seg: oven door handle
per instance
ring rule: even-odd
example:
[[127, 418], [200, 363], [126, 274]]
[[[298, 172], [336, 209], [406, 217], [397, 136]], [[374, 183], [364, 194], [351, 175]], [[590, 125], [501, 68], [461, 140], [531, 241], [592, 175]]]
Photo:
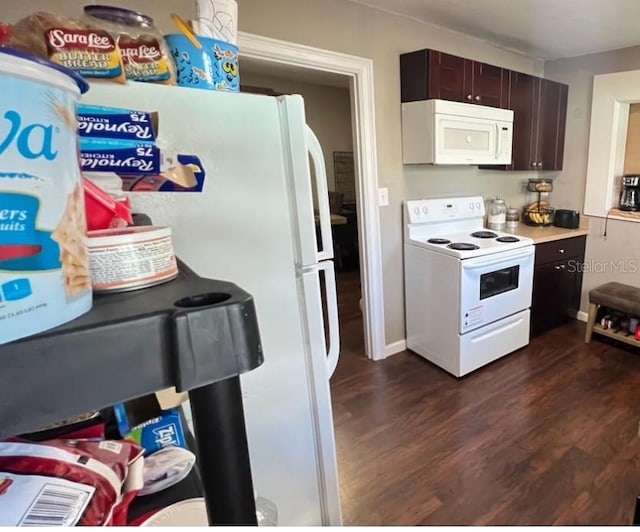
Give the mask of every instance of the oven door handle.
[[531, 245], [532, 250], [527, 250], [523, 252], [511, 254], [507, 256], [501, 256], [497, 258], [480, 260], [473, 259], [463, 260], [462, 263], [462, 267], [467, 270], [476, 269], [498, 264], [517, 259], [532, 257], [535, 251]]

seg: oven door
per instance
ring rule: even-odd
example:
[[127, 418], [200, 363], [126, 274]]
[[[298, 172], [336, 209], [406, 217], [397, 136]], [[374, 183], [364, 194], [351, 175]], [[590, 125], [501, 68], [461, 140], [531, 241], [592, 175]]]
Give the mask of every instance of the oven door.
[[461, 261], [461, 298], [459, 330], [462, 334], [529, 308], [531, 304], [535, 246], [528, 246], [522, 248]]

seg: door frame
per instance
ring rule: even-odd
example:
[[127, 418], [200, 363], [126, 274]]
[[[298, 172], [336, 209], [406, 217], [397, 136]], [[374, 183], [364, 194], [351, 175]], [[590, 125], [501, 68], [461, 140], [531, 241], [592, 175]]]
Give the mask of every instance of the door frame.
[[385, 359], [385, 331], [380, 223], [378, 199], [378, 180], [376, 148], [373, 70], [373, 60], [246, 33], [238, 32], [238, 43], [240, 60], [245, 57], [264, 61], [339, 74], [349, 77], [352, 115], [352, 126], [354, 141], [354, 162], [356, 185], [359, 247], [361, 270], [361, 281], [365, 352], [368, 357], [374, 360]]

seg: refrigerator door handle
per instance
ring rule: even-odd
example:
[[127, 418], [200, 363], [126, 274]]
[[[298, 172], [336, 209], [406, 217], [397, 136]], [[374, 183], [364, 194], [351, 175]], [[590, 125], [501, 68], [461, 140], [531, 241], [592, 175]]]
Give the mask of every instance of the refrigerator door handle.
[[[329, 338], [329, 347], [326, 355], [327, 373], [328, 380], [334, 373], [338, 363], [340, 346], [339, 335], [339, 326], [336, 283], [333, 262], [329, 261], [324, 261], [317, 264], [303, 268], [305, 272], [312, 272], [319, 274], [320, 270], [324, 270], [325, 282], [325, 291], [327, 307], [327, 315]], [[322, 308], [319, 313], [322, 315]]]
[[328, 196], [328, 187], [326, 171], [321, 145], [312, 130], [307, 125], [305, 131], [307, 148], [313, 162], [315, 173], [315, 180], [318, 204], [321, 244], [319, 247], [317, 257], [319, 261], [333, 258], [333, 251], [331, 227], [331, 217]]

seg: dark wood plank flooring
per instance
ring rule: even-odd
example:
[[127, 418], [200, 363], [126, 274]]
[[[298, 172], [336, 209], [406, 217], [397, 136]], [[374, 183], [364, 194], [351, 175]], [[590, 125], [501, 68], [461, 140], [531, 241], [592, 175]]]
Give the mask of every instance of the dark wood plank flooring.
[[338, 283], [342, 346], [340, 363], [331, 381], [344, 521], [346, 525], [620, 525], [631, 524], [636, 494], [640, 493], [640, 439], [638, 435], [640, 416], [640, 353], [597, 340], [588, 345], [583, 344], [584, 325], [576, 321], [532, 340], [526, 347], [459, 380], [409, 351], [373, 363], [364, 356], [358, 272], [339, 274]]

